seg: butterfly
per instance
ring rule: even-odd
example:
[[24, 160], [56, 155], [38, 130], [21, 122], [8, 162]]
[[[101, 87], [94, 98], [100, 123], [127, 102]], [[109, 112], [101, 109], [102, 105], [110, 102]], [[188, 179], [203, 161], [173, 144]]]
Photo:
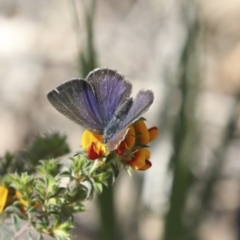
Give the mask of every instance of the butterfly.
[[98, 68], [89, 73], [86, 79], [73, 79], [60, 85], [54, 90], [50, 91], [47, 95], [49, 102], [61, 113], [74, 122], [82, 126], [92, 132], [103, 135], [103, 140], [109, 151], [114, 150], [123, 139], [127, 133], [129, 125], [131, 124], [147, 111], [152, 104], [155, 96], [151, 90], [140, 90], [134, 99], [131, 97], [132, 85], [125, 77], [114, 70], [107, 68]]

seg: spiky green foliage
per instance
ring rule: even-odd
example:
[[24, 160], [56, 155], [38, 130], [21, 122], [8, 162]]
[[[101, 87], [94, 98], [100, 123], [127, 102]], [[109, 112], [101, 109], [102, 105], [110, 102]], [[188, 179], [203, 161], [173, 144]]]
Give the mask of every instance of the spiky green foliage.
[[26, 171], [31, 172], [35, 172], [35, 167], [41, 159], [46, 159], [57, 158], [62, 156], [70, 152], [70, 149], [66, 141], [66, 135], [61, 134], [57, 132], [46, 134], [41, 136], [41, 135], [36, 136], [30, 144], [23, 151], [19, 151], [13, 154], [14, 153], [7, 152], [4, 156], [0, 157], [0, 176], [4, 176], [7, 173], [22, 172]]
[[[86, 211], [82, 201], [92, 199], [94, 192], [102, 193], [103, 186], [110, 187], [117, 177], [119, 172], [119, 160], [116, 154], [111, 154], [98, 160], [93, 161], [88, 159], [84, 151], [75, 156], [62, 162], [58, 159], [47, 159], [39, 161], [35, 169], [35, 175], [29, 172], [17, 173], [8, 175], [9, 185], [11, 182], [11, 187], [7, 187], [13, 189], [12, 194], [8, 196], [13, 201], [6, 201], [6, 206], [5, 213], [12, 216], [14, 227], [17, 232], [12, 235], [17, 236], [34, 228], [39, 234], [39, 238], [45, 234], [49, 235], [59, 240], [70, 239], [70, 231], [74, 226], [74, 221], [73, 214], [79, 212]], [[22, 219], [28, 222], [26, 229], [20, 229], [17, 233], [18, 219]], [[44, 146], [43, 141], [49, 142], [49, 138], [45, 138], [45, 140], [41, 139], [42, 146]], [[32, 146], [37, 146], [38, 140]], [[26, 162], [30, 160], [26, 157]]]

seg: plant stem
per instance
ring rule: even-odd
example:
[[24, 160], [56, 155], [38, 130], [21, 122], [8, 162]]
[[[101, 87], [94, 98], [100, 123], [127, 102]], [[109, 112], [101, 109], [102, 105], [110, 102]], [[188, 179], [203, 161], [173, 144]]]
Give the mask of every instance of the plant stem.
[[21, 228], [15, 235], [13, 239], [15, 240], [21, 237], [29, 228], [31, 225], [29, 221], [28, 223]]

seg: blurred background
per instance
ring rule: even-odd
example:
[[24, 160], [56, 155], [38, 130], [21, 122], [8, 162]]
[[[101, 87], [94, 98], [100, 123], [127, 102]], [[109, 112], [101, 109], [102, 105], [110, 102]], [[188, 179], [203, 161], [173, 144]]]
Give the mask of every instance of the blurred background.
[[93, 202], [86, 202], [87, 212], [76, 215], [76, 228], [73, 232], [73, 239], [90, 240], [228, 240], [240, 240], [240, 159], [239, 110], [240, 88], [240, 0], [200, 0], [196, 1], [186, 0], [60, 0], [0, 0], [0, 150], [0, 154], [21, 149], [38, 133], [46, 133], [57, 130], [67, 135], [72, 154], [80, 149], [80, 139], [83, 129], [72, 122], [56, 111], [46, 99], [46, 93], [65, 81], [77, 77], [84, 78], [89, 71], [97, 67], [107, 67], [116, 69], [127, 77], [133, 84], [133, 94], [142, 89], [153, 89], [155, 93], [155, 101], [152, 107], [144, 116], [149, 127], [158, 126], [161, 135], [151, 146], [151, 156], [152, 168], [145, 172], [133, 172], [131, 179], [125, 172], [121, 173], [117, 181], [111, 189], [106, 189], [101, 197], [97, 197]]

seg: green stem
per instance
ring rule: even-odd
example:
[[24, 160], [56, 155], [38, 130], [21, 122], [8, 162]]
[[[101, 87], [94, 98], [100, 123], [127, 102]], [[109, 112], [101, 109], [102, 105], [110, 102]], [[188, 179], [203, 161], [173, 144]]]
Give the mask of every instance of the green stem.
[[101, 240], [116, 240], [115, 233], [115, 216], [114, 205], [113, 188], [111, 187], [107, 187], [109, 188], [104, 187], [103, 192], [99, 197], [98, 195], [99, 210], [101, 218], [100, 221], [100, 232]]
[[94, 163], [91, 168], [89, 172], [89, 174], [90, 176], [97, 167], [99, 163], [99, 161], [97, 160], [95, 160]]

